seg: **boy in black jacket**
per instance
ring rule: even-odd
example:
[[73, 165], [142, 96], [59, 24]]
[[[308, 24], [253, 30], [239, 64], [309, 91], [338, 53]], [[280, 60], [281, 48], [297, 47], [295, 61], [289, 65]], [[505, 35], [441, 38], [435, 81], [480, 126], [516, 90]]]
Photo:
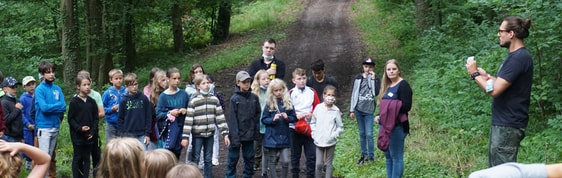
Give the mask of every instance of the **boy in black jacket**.
[[130, 73], [125, 76], [124, 81], [125, 86], [127, 91], [121, 100], [119, 106], [118, 121], [118, 125], [117, 129], [120, 136], [123, 137], [130, 137], [135, 138], [145, 145], [145, 150], [150, 143], [150, 139], [152, 119], [152, 105], [144, 94], [138, 91], [138, 83], [136, 74]]
[[247, 71], [239, 71], [236, 76], [236, 85], [234, 94], [230, 99], [229, 118], [227, 122], [229, 130], [229, 138], [231, 143], [228, 149], [228, 155], [226, 175], [225, 177], [230, 178], [236, 178], [236, 169], [240, 154], [240, 149], [242, 149], [244, 165], [243, 177], [252, 177], [254, 173], [253, 167], [254, 163], [254, 143], [259, 133], [259, 122], [261, 111], [259, 100], [257, 95], [253, 94], [250, 89], [250, 84], [251, 78]]
[[9, 142], [21, 142], [23, 138], [23, 126], [22, 113], [21, 109], [24, 107], [18, 101], [16, 96], [17, 94], [17, 85], [21, 85], [15, 78], [11, 77], [7, 77], [3, 80], [2, 85], [3, 90], [5, 93], [5, 95], [1, 97], [1, 103], [2, 109], [4, 113], [4, 122], [6, 130], [2, 138]]

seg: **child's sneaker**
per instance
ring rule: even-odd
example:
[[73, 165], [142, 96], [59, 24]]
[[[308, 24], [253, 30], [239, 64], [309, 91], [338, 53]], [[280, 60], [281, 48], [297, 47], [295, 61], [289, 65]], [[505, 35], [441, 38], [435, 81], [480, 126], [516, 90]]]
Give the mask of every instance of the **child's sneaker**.
[[217, 159], [212, 159], [212, 165], [217, 166], [219, 165], [219, 160]]

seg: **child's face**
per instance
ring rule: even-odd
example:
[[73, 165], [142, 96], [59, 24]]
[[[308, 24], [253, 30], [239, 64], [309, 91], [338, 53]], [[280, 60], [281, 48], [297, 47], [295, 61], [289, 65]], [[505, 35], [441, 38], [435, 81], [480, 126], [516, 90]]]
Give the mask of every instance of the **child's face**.
[[198, 86], [197, 84], [197, 88], [203, 91], [208, 92], [210, 88], [210, 84], [211, 84], [209, 80], [205, 79], [203, 79], [201, 83]]
[[9, 87], [8, 86], [4, 87], [3, 86], [3, 91], [7, 93], [8, 94], [13, 95], [11, 96], [16, 96], [17, 94], [17, 85]]
[[133, 95], [137, 94], [138, 90], [138, 81], [133, 81], [133, 83], [132, 84], [128, 84], [126, 87], [126, 88], [131, 95]]
[[[200, 67], [199, 67], [194, 70], [194, 74], [195, 76], [199, 76], [204, 74], [203, 71], [204, 70]], [[194, 76], [193, 78], [195, 78]]]
[[364, 74], [365, 73], [370, 73], [368, 72], [373, 71], [375, 66], [373, 65], [367, 65], [363, 64], [362, 66]]
[[315, 80], [319, 81], [323, 81], [325, 72], [323, 71], [325, 70], [319, 70], [317, 71], [312, 71], [313, 76]]
[[30, 82], [26, 85], [24, 86], [24, 90], [29, 93], [32, 94], [33, 94], [36, 87], [36, 82], [32, 82], [34, 81]]
[[181, 80], [180, 82], [181, 76], [180, 78], [180, 73], [173, 73], [170, 75], [169, 82], [169, 87], [172, 88], [177, 88], [180, 84]]
[[243, 81], [239, 81], [238, 80], [237, 85], [240, 89], [241, 91], [246, 92], [244, 91], [249, 91], [250, 87], [251, 84], [250, 79], [247, 79]]
[[334, 102], [332, 102], [332, 105], [335, 101], [336, 95], [335, 90], [331, 90], [327, 89], [329, 90], [324, 90], [323, 99], [325, 101], [329, 98], [333, 98], [334, 100]]
[[164, 88], [164, 89], [168, 87], [168, 78], [164, 76], [165, 77], [160, 78], [160, 81], [159, 79], [158, 84], [160, 88]]
[[281, 98], [283, 95], [283, 88], [281, 87], [275, 87], [277, 88], [273, 88], [272, 91], [274, 96], [278, 98]]
[[270, 56], [274, 55], [275, 51], [275, 45], [276, 47], [275, 43], [264, 42], [263, 46], [262, 47], [262, 51], [264, 55]]
[[80, 84], [81, 85], [77, 86], [80, 95], [85, 96], [89, 95], [91, 91], [91, 83], [89, 79], [83, 79]]
[[292, 82], [298, 87], [296, 88], [300, 88], [301, 89], [305, 87], [306, 83], [306, 75], [295, 75], [297, 76], [293, 76]]
[[55, 80], [55, 74], [53, 70], [51, 69], [48, 70], [48, 71], [42, 74], [44, 79], [45, 80], [51, 82]]
[[259, 77], [259, 81], [258, 79], [259, 84], [264, 86], [268, 86], [271, 80], [270, 79], [268, 74], [266, 73], [262, 73]]
[[118, 88], [122, 86], [123, 75], [119, 74], [116, 74], [110, 78], [110, 82], [114, 87]]

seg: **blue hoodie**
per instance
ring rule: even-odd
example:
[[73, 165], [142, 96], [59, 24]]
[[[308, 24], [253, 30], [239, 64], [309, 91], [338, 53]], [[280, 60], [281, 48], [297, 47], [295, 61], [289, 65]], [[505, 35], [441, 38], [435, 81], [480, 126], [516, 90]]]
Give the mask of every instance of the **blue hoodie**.
[[66, 110], [66, 104], [64, 99], [64, 95], [60, 87], [50, 82], [43, 81], [35, 90], [35, 103], [34, 103], [36, 110], [36, 128], [59, 128], [62, 116]]
[[102, 97], [103, 104], [105, 113], [105, 118], [107, 123], [117, 127], [118, 123], [118, 113], [119, 109], [115, 111], [111, 110], [114, 105], [119, 105], [122, 96], [125, 92], [125, 87], [121, 87], [118, 91], [114, 86], [110, 86], [104, 93]]
[[23, 106], [22, 111], [22, 117], [25, 131], [28, 131], [28, 127], [30, 124], [33, 125], [35, 124], [35, 120], [32, 120], [30, 114], [31, 110], [31, 106], [33, 102], [33, 97], [34, 96], [30, 95], [27, 91], [20, 96], [20, 102], [22, 105]]

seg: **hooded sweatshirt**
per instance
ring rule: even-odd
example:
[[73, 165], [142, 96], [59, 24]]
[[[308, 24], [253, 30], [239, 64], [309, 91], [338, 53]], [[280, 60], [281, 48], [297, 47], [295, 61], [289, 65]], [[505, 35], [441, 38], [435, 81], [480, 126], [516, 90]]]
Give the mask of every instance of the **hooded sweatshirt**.
[[234, 95], [230, 98], [229, 113], [229, 117], [227, 120], [229, 131], [229, 138], [233, 147], [239, 146], [241, 141], [253, 141], [257, 138], [259, 131], [259, 126], [261, 110], [258, 96], [248, 91], [241, 91], [239, 87], [234, 87]]
[[43, 81], [35, 90], [35, 101], [34, 105], [36, 112], [36, 128], [59, 128], [62, 116], [66, 110], [66, 104], [64, 99], [64, 95], [60, 87], [52, 82]]
[[126, 93], [125, 92], [125, 87], [121, 87], [118, 91], [114, 86], [110, 86], [104, 93], [102, 97], [103, 104], [105, 113], [105, 118], [107, 123], [113, 125], [113, 126], [117, 126], [118, 114], [119, 109], [115, 111], [111, 110], [114, 105], [119, 105], [121, 98], [122, 94]]
[[23, 137], [23, 129], [22, 114], [21, 110], [15, 107], [16, 102], [16, 98], [12, 96], [10, 96], [6, 94], [6, 95], [2, 96], [1, 99], [2, 110], [4, 111], [4, 115], [6, 131], [4, 134], [17, 139], [22, 139]]
[[119, 105], [118, 120], [118, 126], [117, 128], [121, 136], [134, 137], [143, 136], [150, 136], [152, 129], [151, 130], [152, 118], [152, 106], [150, 102], [147, 97], [143, 94], [139, 92], [133, 95], [128, 92], [123, 96]]

